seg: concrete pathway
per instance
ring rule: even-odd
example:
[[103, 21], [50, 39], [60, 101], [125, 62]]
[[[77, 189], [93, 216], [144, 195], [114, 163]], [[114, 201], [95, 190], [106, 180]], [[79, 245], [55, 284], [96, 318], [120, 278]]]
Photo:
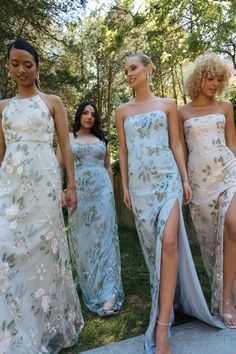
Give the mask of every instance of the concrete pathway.
[[[170, 341], [172, 349], [172, 354], [236, 354], [236, 329], [218, 330], [202, 323], [198, 321], [195, 321], [173, 327]], [[139, 336], [133, 338], [102, 347], [84, 352], [79, 354], [145, 354], [143, 347], [143, 336]]]

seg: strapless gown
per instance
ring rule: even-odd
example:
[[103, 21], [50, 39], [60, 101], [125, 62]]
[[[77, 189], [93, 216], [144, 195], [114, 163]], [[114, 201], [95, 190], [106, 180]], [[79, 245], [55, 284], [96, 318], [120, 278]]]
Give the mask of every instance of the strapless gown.
[[69, 235], [71, 255], [78, 275], [77, 280], [82, 292], [84, 301], [87, 307], [92, 311], [97, 313], [101, 316], [111, 315], [119, 312], [124, 300], [124, 296], [121, 277], [121, 269], [118, 230], [116, 217], [115, 204], [111, 180], [105, 167], [104, 162], [106, 151], [106, 145], [102, 140], [92, 144], [81, 144], [77, 142], [70, 143], [74, 157], [75, 177], [77, 188], [78, 200], [78, 209], [69, 217], [70, 231]]
[[[196, 273], [187, 237], [182, 213], [181, 209], [183, 192], [181, 180], [178, 168], [171, 150], [169, 146], [168, 131], [168, 120], [166, 114], [160, 110], [146, 113], [130, 116], [125, 120], [124, 125], [126, 140], [128, 151], [128, 169], [129, 189], [135, 220], [137, 230], [144, 255], [150, 274], [152, 305], [149, 325], [145, 335], [145, 349], [147, 354], [155, 354], [155, 335], [156, 323], [159, 313], [158, 299], [159, 295], [160, 279], [160, 272], [162, 248], [162, 238], [165, 225], [169, 215], [176, 201], [178, 201], [180, 208], [180, 217], [178, 235], [179, 263], [177, 288], [176, 293], [176, 303], [181, 310], [213, 326], [217, 326], [221, 328], [222, 324], [217, 319], [213, 319], [209, 311]], [[173, 310], [170, 320], [173, 321]]]
[[[190, 206], [192, 218], [201, 249], [204, 264], [211, 283], [212, 289], [211, 309], [214, 314], [222, 314], [223, 292], [223, 237], [225, 216], [231, 201], [236, 191], [236, 159], [232, 151], [226, 146], [225, 137], [225, 116], [222, 114], [210, 114], [207, 115], [189, 119], [185, 121], [184, 128], [189, 153], [188, 162], [188, 173], [191, 186], [193, 193], [193, 199]], [[236, 304], [236, 280], [234, 290], [235, 306]]]
[[69, 260], [69, 253], [60, 202], [60, 192], [61, 186], [59, 168], [52, 146], [54, 130], [54, 121], [41, 97], [38, 95], [31, 98], [10, 100], [2, 114], [2, 124], [6, 145], [6, 151], [0, 170], [0, 353], [15, 354], [36, 354], [51, 353], [58, 348], [70, 346], [76, 343], [80, 332], [83, 326], [83, 320], [79, 301], [73, 281]]

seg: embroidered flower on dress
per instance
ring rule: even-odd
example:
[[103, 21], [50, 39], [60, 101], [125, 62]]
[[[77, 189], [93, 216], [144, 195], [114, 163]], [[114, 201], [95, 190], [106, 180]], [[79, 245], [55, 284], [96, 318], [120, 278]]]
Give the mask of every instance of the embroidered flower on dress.
[[17, 168], [17, 174], [22, 174], [23, 170], [23, 168], [24, 167], [20, 166]]
[[12, 221], [9, 226], [11, 230], [15, 230], [17, 227], [17, 223], [14, 219], [13, 223]]
[[0, 354], [6, 354], [8, 351], [8, 349], [10, 345], [12, 337], [11, 333], [8, 331], [3, 332], [5, 333], [0, 334]]
[[42, 297], [42, 307], [44, 312], [48, 312], [50, 306], [49, 302], [50, 304], [50, 297], [47, 295], [46, 295]]
[[46, 240], [49, 241], [53, 239], [55, 234], [53, 233], [55, 232], [49, 232], [46, 236]]
[[11, 207], [6, 210], [6, 215], [9, 219], [13, 219], [18, 215], [19, 211], [19, 206], [17, 204], [13, 204]]
[[58, 240], [55, 238], [53, 238], [51, 244], [51, 248], [54, 254], [57, 254], [58, 250]]
[[9, 268], [9, 264], [5, 262], [5, 263], [2, 264], [2, 266], [0, 266], [0, 281], [2, 280], [6, 280], [8, 276]]
[[23, 152], [21, 151], [19, 151], [15, 153], [12, 157], [12, 165], [16, 167], [16, 166], [20, 165], [21, 162], [23, 157]]
[[33, 116], [31, 119], [30, 117], [27, 121], [28, 125], [28, 128], [30, 131], [37, 132], [38, 128], [40, 125], [40, 123], [36, 120], [35, 119]]
[[71, 310], [69, 310], [68, 314], [68, 318], [69, 322], [74, 323], [77, 317], [75, 312]]
[[0, 268], [0, 288], [2, 293], [5, 293], [7, 291], [8, 287], [8, 277], [9, 267], [8, 263], [4, 262]]
[[40, 350], [41, 350], [41, 353], [49, 353], [49, 351], [47, 349], [47, 347], [46, 349], [43, 345]]
[[6, 169], [7, 173], [12, 174], [14, 171], [14, 167], [13, 166], [9, 164], [10, 165], [7, 165]]
[[35, 297], [38, 298], [42, 297], [45, 293], [45, 289], [41, 288], [39, 288], [35, 293]]

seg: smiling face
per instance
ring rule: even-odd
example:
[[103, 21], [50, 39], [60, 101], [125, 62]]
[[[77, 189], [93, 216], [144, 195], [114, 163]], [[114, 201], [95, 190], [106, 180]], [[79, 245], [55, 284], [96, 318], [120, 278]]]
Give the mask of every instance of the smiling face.
[[10, 51], [9, 56], [9, 69], [12, 76], [15, 80], [18, 86], [23, 86], [25, 87], [30, 86], [34, 86], [35, 84], [36, 77], [38, 72], [38, 68], [35, 61], [33, 56], [28, 52], [26, 50], [16, 49], [14, 48]]
[[213, 74], [209, 74], [204, 78], [206, 79], [203, 79], [201, 91], [204, 95], [210, 98], [214, 98], [215, 96], [220, 90], [222, 86], [222, 78], [217, 76]]
[[91, 129], [94, 125], [96, 120], [95, 110], [93, 106], [89, 105], [86, 105], [83, 112], [81, 115], [80, 120], [80, 124], [81, 128], [87, 129]]
[[144, 65], [138, 56], [133, 56], [129, 58], [128, 59], [125, 65], [125, 72], [127, 79], [128, 82], [131, 88], [135, 89], [137, 87], [141, 84], [148, 81], [147, 76], [147, 75], [152, 73], [152, 68], [150, 64], [146, 66], [144, 66]]

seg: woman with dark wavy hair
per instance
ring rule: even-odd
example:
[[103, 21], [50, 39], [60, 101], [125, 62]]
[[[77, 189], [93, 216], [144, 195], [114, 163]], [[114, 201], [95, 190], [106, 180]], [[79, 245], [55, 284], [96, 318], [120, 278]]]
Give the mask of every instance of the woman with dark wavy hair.
[[[70, 142], [74, 158], [75, 176], [79, 199], [77, 211], [73, 215], [69, 215], [70, 235], [70, 246], [73, 262], [78, 275], [77, 281], [82, 291], [84, 301], [87, 307], [92, 311], [97, 313], [101, 316], [112, 315], [118, 313], [123, 303], [124, 297], [121, 278], [121, 273], [119, 243], [114, 198], [112, 184], [112, 175], [108, 142], [100, 126], [100, 116], [95, 104], [88, 102], [80, 104], [77, 110], [73, 128], [73, 132], [70, 136]], [[63, 170], [63, 162], [58, 149], [58, 160]]]

